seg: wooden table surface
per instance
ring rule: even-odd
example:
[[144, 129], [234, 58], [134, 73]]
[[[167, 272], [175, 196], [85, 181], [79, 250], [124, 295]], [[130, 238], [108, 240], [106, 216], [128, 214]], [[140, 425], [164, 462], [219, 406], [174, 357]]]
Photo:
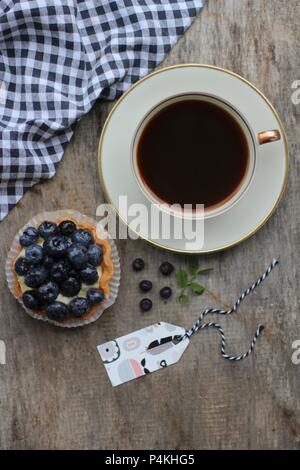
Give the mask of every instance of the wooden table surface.
[[[222, 0], [209, 0], [198, 19], [169, 55], [163, 65], [191, 62], [214, 64], [240, 73], [261, 89], [271, 100], [280, 113], [287, 130], [291, 156], [288, 188], [275, 214], [254, 237], [234, 248], [222, 253], [199, 257], [200, 264], [214, 268], [214, 272], [205, 278], [206, 294], [193, 300], [189, 307], [180, 306], [174, 299], [166, 304], [158, 301], [158, 289], [164, 282], [158, 273], [158, 266], [165, 259], [179, 267], [187, 264], [186, 256], [166, 253], [141, 241], [122, 241], [118, 243], [122, 265], [122, 282], [117, 303], [94, 324], [71, 331], [50, 326], [27, 317], [5, 286], [4, 263], [11, 241], [18, 229], [37, 212], [62, 208], [74, 208], [92, 216], [103, 198], [97, 171], [97, 146], [103, 123], [112, 105], [100, 102], [79, 124], [55, 177], [31, 190], [0, 225], [1, 272], [0, 337], [7, 345], [7, 365], [0, 365], [0, 449], [239, 449], [295, 449], [300, 447], [300, 366], [291, 364], [292, 342], [300, 338], [299, 303], [299, 191], [300, 111], [291, 101], [292, 83], [300, 77], [300, 0]], [[96, 345], [162, 319], [188, 327], [206, 305], [228, 307], [240, 292], [268, 265], [273, 256], [279, 256], [281, 264], [267, 281], [243, 305], [239, 313], [228, 319], [221, 319], [231, 345], [231, 353], [244, 350], [258, 322], [267, 326], [255, 354], [241, 363], [230, 363], [221, 358], [219, 352], [219, 338], [214, 330], [201, 332], [190, 345], [180, 365], [113, 389], [98, 355]], [[156, 304], [151, 313], [142, 315], [138, 308], [139, 295], [137, 285], [140, 275], [132, 274], [131, 262], [139, 255], [148, 263], [142, 276], [153, 280], [155, 287], [153, 294]], [[169, 284], [176, 289], [175, 280], [173, 276]]]

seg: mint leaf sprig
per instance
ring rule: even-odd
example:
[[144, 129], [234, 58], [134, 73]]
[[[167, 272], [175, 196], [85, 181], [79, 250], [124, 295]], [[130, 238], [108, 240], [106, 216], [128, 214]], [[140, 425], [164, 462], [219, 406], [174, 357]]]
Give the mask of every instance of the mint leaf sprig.
[[177, 279], [177, 283], [180, 288], [179, 293], [177, 297], [180, 302], [185, 305], [189, 304], [190, 300], [188, 293], [188, 291], [192, 291], [195, 295], [201, 295], [205, 292], [205, 287], [201, 284], [195, 281], [198, 275], [208, 274], [213, 271], [213, 268], [202, 268], [198, 266], [195, 262], [191, 262], [189, 266], [189, 272], [182, 269], [177, 271], [176, 275]]

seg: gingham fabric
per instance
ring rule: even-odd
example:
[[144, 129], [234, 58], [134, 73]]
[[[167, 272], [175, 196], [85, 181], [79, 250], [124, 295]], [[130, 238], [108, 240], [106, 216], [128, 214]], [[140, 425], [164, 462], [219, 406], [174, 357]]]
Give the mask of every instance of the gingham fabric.
[[44, 179], [52, 177], [73, 132], [75, 122], [87, 112], [98, 98], [115, 99], [132, 84], [155, 67], [189, 26], [201, 8], [204, 0], [0, 0], [0, 221], [30, 187]]

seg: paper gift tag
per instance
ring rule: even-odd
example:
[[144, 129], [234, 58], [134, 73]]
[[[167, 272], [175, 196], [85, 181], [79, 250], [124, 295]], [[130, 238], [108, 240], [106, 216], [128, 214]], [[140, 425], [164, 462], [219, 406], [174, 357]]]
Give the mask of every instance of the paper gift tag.
[[110, 379], [113, 387], [150, 373], [178, 362], [189, 343], [191, 337], [197, 332], [207, 328], [213, 328], [217, 330], [221, 337], [221, 354], [224, 359], [231, 361], [242, 361], [252, 353], [254, 349], [258, 338], [263, 330], [263, 325], [257, 325], [255, 333], [249, 346], [245, 352], [237, 355], [230, 355], [226, 353], [226, 340], [224, 332], [222, 328], [218, 323], [212, 322], [208, 322], [204, 323], [204, 318], [208, 315], [215, 314], [223, 316], [235, 313], [245, 298], [259, 286], [266, 279], [278, 262], [274, 257], [272, 262], [263, 274], [249, 287], [241, 294], [232, 307], [227, 310], [212, 308], [208, 308], [203, 311], [194, 325], [189, 330], [164, 322], [160, 322], [121, 337], [98, 346], [97, 347]]
[[97, 346], [98, 350], [113, 387], [168, 366], [178, 362], [189, 343], [189, 338], [185, 338], [177, 344], [175, 339], [184, 335], [186, 329], [164, 322], [160, 322]]

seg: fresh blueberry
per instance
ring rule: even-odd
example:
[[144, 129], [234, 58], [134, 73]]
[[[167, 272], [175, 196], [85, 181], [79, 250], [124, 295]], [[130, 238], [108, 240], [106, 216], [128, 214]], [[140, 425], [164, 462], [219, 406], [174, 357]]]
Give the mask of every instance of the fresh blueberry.
[[22, 296], [22, 299], [24, 306], [30, 309], [36, 309], [40, 307], [41, 307], [41, 302], [37, 291], [33, 290], [29, 290], [25, 292], [24, 292]]
[[88, 262], [94, 266], [99, 266], [101, 263], [103, 259], [103, 251], [102, 247], [96, 244], [91, 244], [88, 248], [88, 253], [87, 251], [88, 258]]
[[95, 305], [103, 301], [105, 297], [104, 291], [100, 288], [90, 288], [87, 292], [87, 299], [89, 304], [91, 305]]
[[39, 245], [36, 244], [32, 244], [25, 248], [25, 257], [28, 262], [33, 265], [35, 265], [41, 262], [43, 258], [43, 248]]
[[70, 310], [73, 315], [74, 316], [78, 318], [83, 316], [87, 311], [89, 307], [88, 301], [85, 298], [81, 297], [76, 297], [70, 302], [69, 306]]
[[19, 243], [23, 246], [28, 246], [33, 243], [32, 239], [25, 234], [22, 234], [19, 239]]
[[140, 308], [143, 312], [147, 312], [151, 310], [153, 305], [151, 300], [147, 298], [145, 298], [141, 300], [139, 306], [140, 304]]
[[53, 235], [46, 239], [43, 246], [44, 248], [45, 254], [51, 257], [56, 258], [60, 258], [66, 255], [67, 250], [70, 246], [71, 244], [71, 240], [64, 236], [60, 235]]
[[47, 315], [49, 319], [56, 321], [63, 321], [67, 319], [69, 312], [68, 308], [63, 302], [57, 301], [55, 301], [47, 305], [46, 310]]
[[89, 230], [85, 229], [77, 229], [73, 232], [72, 236], [72, 240], [74, 243], [78, 243], [82, 245], [87, 247], [88, 246], [92, 243], [93, 243], [93, 236], [91, 232]]
[[72, 265], [75, 269], [82, 269], [87, 266], [88, 260], [87, 252], [87, 248], [84, 246], [80, 244], [76, 243], [71, 246], [67, 251], [67, 255], [68, 259]]
[[94, 266], [90, 265], [87, 265], [85, 268], [80, 271], [80, 277], [82, 281], [86, 284], [90, 285], [95, 283], [98, 280], [99, 276], [97, 270]]
[[161, 274], [163, 274], [164, 276], [168, 276], [174, 271], [174, 267], [171, 263], [167, 262], [164, 262], [160, 265], [160, 269], [159, 267]]
[[48, 271], [45, 267], [41, 265], [38, 265], [31, 268], [30, 269], [25, 276], [25, 283], [28, 287], [32, 288], [36, 288], [38, 287], [46, 281], [48, 277]]
[[54, 281], [55, 282], [59, 283], [65, 280], [68, 276], [69, 265], [67, 261], [65, 260], [57, 260], [59, 261], [55, 261], [50, 269], [50, 279]]
[[45, 304], [52, 302], [56, 299], [59, 294], [59, 289], [58, 285], [54, 282], [53, 281], [49, 281], [44, 284], [43, 284], [38, 288], [38, 292], [41, 302]]
[[23, 233], [32, 238], [33, 241], [36, 241], [38, 239], [39, 235], [38, 231], [35, 227], [31, 226], [29, 227], [27, 227]]
[[60, 290], [61, 294], [67, 297], [72, 297], [77, 295], [80, 291], [81, 287], [81, 283], [77, 278], [69, 276], [67, 279], [62, 282], [60, 286]]
[[163, 287], [160, 291], [160, 295], [162, 299], [167, 299], [171, 297], [172, 295], [172, 289], [169, 287]]
[[133, 261], [132, 266], [135, 271], [142, 271], [140, 270], [144, 269], [145, 264], [143, 260], [141, 258], [137, 258]]
[[70, 220], [63, 220], [59, 225], [59, 229], [61, 234], [67, 236], [71, 236], [75, 230], [76, 228], [76, 226], [74, 222]]
[[152, 289], [152, 285], [153, 286], [151, 281], [147, 280], [142, 280], [139, 284], [139, 286], [141, 290], [141, 291], [146, 292], [150, 291]]
[[68, 277], [72, 277], [79, 281], [80, 285], [81, 284], [80, 271], [79, 271], [74, 268], [73, 269], [71, 264], [71, 269], [69, 269], [68, 273]]
[[42, 264], [48, 269], [52, 267], [55, 261], [54, 259], [47, 255], [44, 255], [43, 259]]
[[58, 228], [56, 224], [52, 222], [48, 221], [43, 221], [38, 228], [39, 235], [45, 240], [54, 235], [58, 232]]
[[24, 231], [19, 240], [19, 241], [21, 245], [26, 247], [35, 242], [36, 242], [39, 236], [38, 231], [33, 227], [27, 227]]
[[19, 275], [22, 276], [23, 276], [27, 273], [30, 266], [30, 263], [23, 257], [19, 257], [16, 261], [14, 267], [15, 272]]

